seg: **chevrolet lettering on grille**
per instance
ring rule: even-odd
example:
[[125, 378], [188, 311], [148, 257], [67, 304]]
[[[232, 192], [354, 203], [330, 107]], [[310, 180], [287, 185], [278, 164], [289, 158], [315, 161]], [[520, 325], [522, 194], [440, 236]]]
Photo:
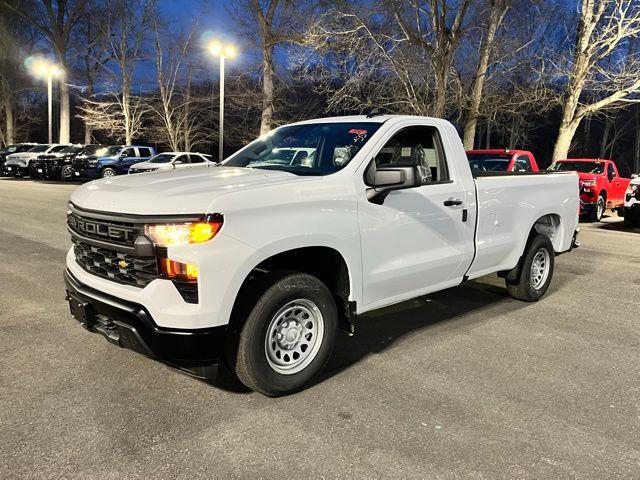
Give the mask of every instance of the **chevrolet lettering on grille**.
[[133, 229], [122, 226], [119, 226], [78, 217], [78, 216], [72, 214], [68, 216], [68, 224], [72, 230], [85, 235], [93, 237], [97, 236], [121, 242], [133, 241]]

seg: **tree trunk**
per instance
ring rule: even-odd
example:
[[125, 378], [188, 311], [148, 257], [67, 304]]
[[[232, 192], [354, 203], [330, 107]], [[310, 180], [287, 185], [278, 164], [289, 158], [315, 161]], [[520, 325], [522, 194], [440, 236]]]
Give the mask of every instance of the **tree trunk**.
[[463, 144], [466, 150], [472, 150], [474, 146], [475, 133], [479, 114], [479, 109], [482, 98], [483, 87], [496, 32], [504, 16], [507, 7], [499, 0], [492, 0], [488, 28], [484, 39], [481, 46], [480, 57], [477, 66], [474, 80], [472, 86], [468, 109], [463, 127], [464, 132], [463, 137]]
[[125, 141], [126, 145], [132, 145], [132, 139], [130, 111], [130, 101], [128, 87], [123, 90], [122, 106], [125, 128]]
[[273, 46], [267, 46], [265, 45], [263, 49], [263, 92], [261, 122], [260, 133], [263, 134], [271, 130], [272, 126], [274, 109], [273, 107], [274, 95], [274, 76], [273, 53]]
[[490, 149], [491, 139], [491, 125], [490, 120], [491, 119], [487, 118], [486, 125], [486, 143], [485, 147], [486, 149]]
[[6, 138], [5, 136], [6, 144], [9, 145], [15, 143], [14, 134], [14, 123], [13, 106], [10, 98], [5, 96], [4, 105], [5, 114], [6, 132]]
[[605, 158], [608, 145], [609, 134], [611, 127], [611, 122], [608, 117], [605, 117], [605, 126], [602, 138], [601, 138], [599, 154], [598, 158]]
[[568, 123], [564, 122], [560, 125], [556, 142], [554, 148], [552, 159], [553, 162], [563, 159], [567, 159], [572, 141], [576, 131], [580, 123], [581, 119], [578, 119]]
[[446, 101], [446, 90], [448, 75], [445, 70], [447, 66], [439, 68], [440, 69], [435, 74], [435, 89], [432, 115], [437, 118], [443, 118], [445, 113]]

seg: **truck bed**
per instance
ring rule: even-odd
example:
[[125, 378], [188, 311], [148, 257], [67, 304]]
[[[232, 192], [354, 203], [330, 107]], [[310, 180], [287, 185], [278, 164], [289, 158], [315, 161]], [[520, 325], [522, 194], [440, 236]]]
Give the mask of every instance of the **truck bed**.
[[474, 260], [467, 274], [470, 279], [500, 270], [508, 270], [515, 267], [523, 251], [527, 238], [522, 232], [528, 231], [534, 223], [539, 222], [537, 228], [548, 230], [556, 252], [563, 252], [570, 248], [577, 222], [579, 205], [578, 176], [571, 172], [564, 173], [542, 172], [531, 173], [493, 172], [499, 175], [487, 175], [483, 174], [474, 177], [476, 188], [477, 213], [476, 224], [476, 252]]

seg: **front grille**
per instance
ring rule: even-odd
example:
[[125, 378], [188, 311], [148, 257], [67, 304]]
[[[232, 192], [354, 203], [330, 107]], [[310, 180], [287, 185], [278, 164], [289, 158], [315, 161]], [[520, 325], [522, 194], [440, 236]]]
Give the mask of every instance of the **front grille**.
[[143, 225], [125, 222], [108, 220], [101, 220], [89, 217], [84, 217], [73, 212], [67, 215], [67, 223], [71, 231], [81, 236], [114, 244], [132, 247], [137, 237], [143, 234]]
[[90, 166], [89, 164], [89, 160], [85, 158], [74, 158], [72, 162], [73, 168], [80, 170], [86, 169]]
[[136, 257], [107, 248], [96, 247], [72, 237], [73, 247], [76, 261], [84, 270], [97, 276], [121, 283], [143, 288], [153, 280], [159, 278], [157, 264], [155, 257]]

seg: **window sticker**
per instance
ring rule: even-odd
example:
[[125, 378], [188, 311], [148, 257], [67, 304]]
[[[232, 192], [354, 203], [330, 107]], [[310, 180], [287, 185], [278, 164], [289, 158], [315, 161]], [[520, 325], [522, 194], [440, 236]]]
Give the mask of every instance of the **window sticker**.
[[348, 131], [349, 134], [351, 134], [355, 135], [354, 139], [354, 143], [358, 142], [359, 141], [365, 141], [369, 130], [353, 128]]

